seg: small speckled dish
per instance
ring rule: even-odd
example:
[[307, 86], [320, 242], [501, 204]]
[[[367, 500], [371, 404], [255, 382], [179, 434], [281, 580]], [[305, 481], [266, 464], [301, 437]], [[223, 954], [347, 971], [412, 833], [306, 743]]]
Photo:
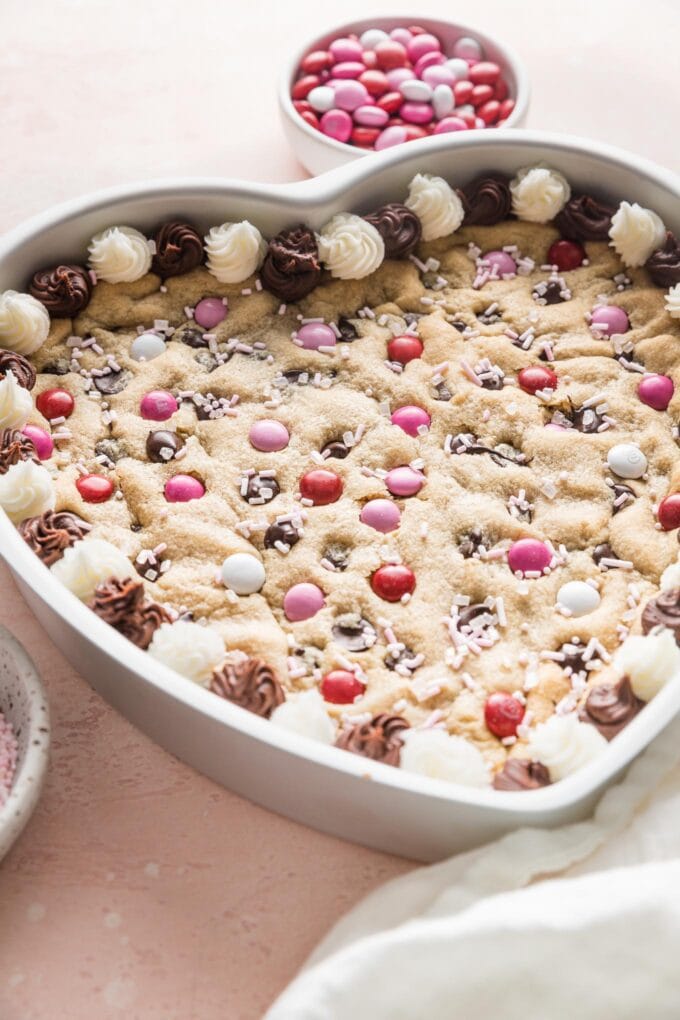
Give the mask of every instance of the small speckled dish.
[[42, 682], [34, 664], [22, 646], [6, 628], [0, 626], [0, 710], [13, 727], [18, 743], [18, 758], [14, 781], [7, 800], [0, 808], [0, 860], [4, 857], [25, 826], [37, 803], [41, 792], [48, 763], [50, 734], [48, 703]]

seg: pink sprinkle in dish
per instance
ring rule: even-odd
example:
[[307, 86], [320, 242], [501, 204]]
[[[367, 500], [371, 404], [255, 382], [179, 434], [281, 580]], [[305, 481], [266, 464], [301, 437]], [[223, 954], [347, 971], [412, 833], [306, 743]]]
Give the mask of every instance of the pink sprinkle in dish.
[[12, 727], [0, 710], [0, 809], [7, 800], [12, 783], [16, 767], [18, 746]]

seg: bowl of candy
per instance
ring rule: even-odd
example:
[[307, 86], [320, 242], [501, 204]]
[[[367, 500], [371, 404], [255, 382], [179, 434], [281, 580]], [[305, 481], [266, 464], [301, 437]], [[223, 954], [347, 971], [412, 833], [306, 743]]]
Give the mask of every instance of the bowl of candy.
[[529, 83], [524, 65], [504, 43], [460, 24], [441, 19], [391, 18], [372, 18], [340, 26], [307, 43], [284, 67], [279, 86], [279, 102], [286, 135], [304, 166], [313, 174], [321, 173], [367, 154], [432, 135], [523, 125], [529, 105]]
[[47, 768], [49, 745], [49, 713], [46, 695], [39, 675], [35, 666], [21, 645], [4, 627], [0, 627], [0, 861], [24, 828], [38, 801]]

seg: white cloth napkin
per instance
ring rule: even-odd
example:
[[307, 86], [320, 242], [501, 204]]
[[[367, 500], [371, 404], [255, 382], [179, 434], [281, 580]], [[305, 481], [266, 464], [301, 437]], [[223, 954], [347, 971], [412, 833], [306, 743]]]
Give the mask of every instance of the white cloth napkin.
[[[592, 820], [551, 831], [524, 828], [484, 848], [412, 872], [376, 890], [340, 921], [317, 948], [300, 973], [267, 1013], [266, 1020], [551, 1020], [677, 1020], [680, 1016], [680, 859], [680, 718], [675, 719], [631, 768], [623, 781], [603, 795]], [[650, 803], [648, 798], [663, 777], [668, 777]]]

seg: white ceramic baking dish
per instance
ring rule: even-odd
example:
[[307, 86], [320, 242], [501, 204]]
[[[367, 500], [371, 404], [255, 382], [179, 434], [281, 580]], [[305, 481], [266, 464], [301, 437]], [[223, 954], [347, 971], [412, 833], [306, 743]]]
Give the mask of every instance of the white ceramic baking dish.
[[[482, 842], [521, 825], [553, 826], [587, 816], [604, 788], [613, 782], [680, 709], [680, 678], [674, 678], [593, 764], [551, 787], [517, 794], [461, 787], [413, 775], [288, 733], [192, 684], [132, 645], [93, 614], [51, 576], [0, 511], [0, 549], [23, 594], [48, 633], [71, 662], [108, 701], [164, 747], [212, 778], [254, 801], [321, 830], [383, 850], [422, 860], [433, 860]], [[649, 162], [593, 142], [533, 132], [512, 130], [428, 139], [382, 153], [305, 182], [279, 186], [201, 179], [157, 182], [126, 186], [78, 199], [32, 219], [0, 240], [0, 288], [23, 288], [34, 269], [55, 260], [81, 260], [90, 236], [110, 224], [125, 223], [149, 230], [168, 217], [183, 216], [204, 228], [227, 219], [250, 218], [268, 235], [300, 219], [318, 227], [340, 210], [369, 211], [386, 201], [403, 199], [410, 180], [417, 171], [429, 171], [463, 184], [479, 172], [493, 169], [512, 173], [520, 166], [546, 161], [562, 171], [574, 186], [619, 199], [635, 200], [657, 211], [670, 229], [680, 230], [680, 179]]]

